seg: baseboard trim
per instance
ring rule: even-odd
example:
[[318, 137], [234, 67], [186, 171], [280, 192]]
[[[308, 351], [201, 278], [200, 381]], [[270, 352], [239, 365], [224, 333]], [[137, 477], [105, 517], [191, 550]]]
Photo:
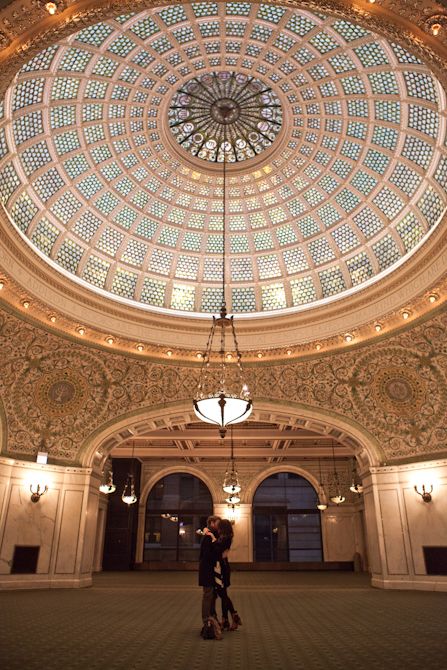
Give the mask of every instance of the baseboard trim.
[[432, 579], [426, 576], [419, 578], [418, 577], [401, 579], [387, 579], [372, 576], [371, 585], [376, 588], [395, 590], [411, 590], [432, 591], [447, 592], [447, 578], [441, 578], [437, 577]]
[[85, 575], [77, 578], [72, 576], [65, 576], [50, 577], [47, 575], [16, 575], [0, 575], [0, 590], [19, 590], [42, 589], [65, 588], [73, 589], [74, 588], [86, 588], [92, 585], [92, 575]]

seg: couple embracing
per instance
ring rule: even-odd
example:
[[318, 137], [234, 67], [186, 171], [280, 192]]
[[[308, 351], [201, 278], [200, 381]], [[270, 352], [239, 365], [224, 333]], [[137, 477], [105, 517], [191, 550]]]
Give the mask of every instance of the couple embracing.
[[[228, 553], [232, 543], [233, 535], [233, 529], [230, 521], [216, 516], [209, 516], [207, 522], [207, 526], [202, 532], [203, 536], [200, 549], [199, 564], [199, 586], [203, 586], [202, 609], [202, 616], [203, 626], [201, 634], [204, 639], [221, 639], [222, 630], [235, 630], [243, 624], [228, 595], [227, 590], [230, 585], [230, 565], [228, 559]], [[222, 613], [222, 620], [220, 624], [217, 619], [216, 606], [217, 597], [221, 599]], [[229, 619], [229, 614], [231, 614], [231, 625]]]

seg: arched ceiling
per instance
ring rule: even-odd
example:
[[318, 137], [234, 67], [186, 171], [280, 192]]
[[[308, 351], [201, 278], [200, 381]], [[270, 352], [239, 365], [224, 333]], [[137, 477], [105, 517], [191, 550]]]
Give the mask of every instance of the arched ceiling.
[[[77, 281], [110, 297], [149, 309], [195, 315], [217, 311], [221, 301], [223, 188], [219, 149], [201, 157], [206, 141], [222, 139], [222, 131], [211, 105], [199, 105], [200, 124], [191, 94], [191, 82], [210, 89], [203, 76], [210, 72], [237, 84], [222, 91], [221, 99], [237, 100], [244, 88], [258, 81], [262, 93], [253, 91], [255, 105], [250, 107], [250, 124], [241, 124], [227, 153], [227, 303], [232, 313], [247, 314], [300, 310], [335, 299], [365, 287], [396, 268], [425, 241], [445, 213], [447, 171], [445, 94], [440, 84], [423, 63], [400, 46], [341, 19], [270, 5], [205, 2], [147, 10], [93, 25], [44, 50], [21, 69], [5, 96], [0, 131], [0, 194], [10, 218], [23, 237], [48, 262]], [[262, 112], [273, 104], [276, 110], [273, 121]]]

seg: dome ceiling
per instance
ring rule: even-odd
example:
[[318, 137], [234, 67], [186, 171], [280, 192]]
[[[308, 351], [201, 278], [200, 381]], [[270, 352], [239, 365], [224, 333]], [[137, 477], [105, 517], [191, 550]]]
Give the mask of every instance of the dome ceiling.
[[90, 288], [137, 306], [193, 314], [217, 312], [221, 302], [222, 250], [222, 155], [227, 157], [227, 306], [233, 313], [254, 314], [306, 308], [362, 288], [393, 269], [418, 247], [438, 223], [445, 211], [447, 174], [445, 95], [438, 81], [418, 59], [402, 48], [347, 21], [272, 5], [203, 2], [155, 9], [94, 25], [41, 52], [23, 67], [8, 90], [0, 112], [0, 195], [10, 218], [23, 237], [47, 262]]

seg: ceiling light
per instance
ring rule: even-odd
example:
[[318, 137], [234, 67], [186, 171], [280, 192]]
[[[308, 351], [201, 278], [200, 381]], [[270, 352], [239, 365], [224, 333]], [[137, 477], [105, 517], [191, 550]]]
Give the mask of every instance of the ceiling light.
[[435, 36], [438, 36], [440, 32], [442, 29], [442, 27], [440, 23], [434, 22], [436, 23], [431, 24], [430, 29], [431, 33]]
[[233, 427], [231, 427], [231, 444], [230, 459], [224, 478], [223, 487], [223, 491], [232, 495], [238, 494], [241, 490], [241, 486], [238, 479], [238, 474], [236, 468], [234, 456], [234, 448], [233, 431]]
[[79, 335], [83, 336], [85, 333], [86, 332], [84, 327], [82, 326], [81, 326], [77, 328], [77, 331]]
[[406, 320], [409, 318], [410, 314], [411, 313], [407, 310], [405, 310], [401, 312], [401, 314], [403, 319]]
[[348, 343], [349, 343], [353, 341], [353, 335], [349, 333], [348, 333], [344, 335], [344, 340]]
[[341, 493], [340, 484], [337, 469], [336, 471], [335, 459], [334, 440], [332, 440], [332, 449], [333, 471], [333, 482], [335, 490], [335, 495], [330, 497], [330, 501], [338, 505], [344, 502], [346, 499]]
[[26, 309], [28, 309], [30, 306], [30, 301], [26, 300], [25, 299], [22, 303], [22, 306]]
[[128, 474], [123, 492], [121, 498], [123, 502], [129, 506], [137, 502], [138, 499], [135, 490], [135, 484], [133, 471], [134, 461], [134, 453], [135, 443], [134, 441], [132, 447], [131, 464], [130, 473]]
[[[226, 174], [227, 154], [230, 150], [232, 145], [227, 140], [227, 125], [233, 122], [234, 104], [231, 100], [221, 99], [214, 101], [217, 108], [215, 122], [223, 133], [223, 140], [218, 151], [218, 159], [223, 161], [222, 244], [222, 274], [221, 303], [218, 317], [213, 316], [205, 354], [200, 356], [203, 360], [198, 384], [193, 402], [194, 411], [197, 417], [203, 421], [219, 426], [220, 436], [224, 436], [228, 425], [246, 420], [252, 412], [252, 402], [248, 387], [243, 378], [242, 359], [237, 340], [233, 316], [228, 317], [225, 298], [226, 272]], [[236, 360], [236, 376], [230, 375], [226, 365], [225, 352], [226, 348], [225, 344], [227, 331], [231, 337]], [[219, 353], [220, 357], [218, 381], [210, 364], [214, 337], [218, 330], [220, 346]], [[226, 500], [231, 504], [234, 502]]]
[[376, 332], [380, 332], [382, 329], [382, 325], [380, 323], [376, 323], [374, 327], [376, 331]]
[[196, 357], [200, 360], [204, 359], [203, 358], [203, 354], [201, 352], [197, 352]]
[[232, 360], [233, 357], [231, 353], [227, 353], [226, 355], [226, 359], [228, 360]]
[[350, 491], [357, 494], [361, 494], [363, 491], [363, 487], [362, 485], [358, 483], [354, 483], [354, 480], [350, 487]]
[[257, 355], [257, 356], [260, 360], [263, 356], [262, 352], [258, 352]]
[[4, 287], [4, 280], [2, 279], [0, 279], [0, 289], [1, 291]]
[[136, 346], [136, 349], [140, 352], [144, 351], [144, 345], [142, 343], [138, 343]]
[[286, 353], [289, 357], [290, 355], [291, 357], [292, 351], [291, 349], [287, 349]]
[[226, 502], [231, 505], [238, 505], [236, 504], [240, 503], [240, 496], [236, 493], [232, 493], [234, 494], [230, 494], [228, 498], [226, 498]]
[[173, 353], [172, 350], [167, 350], [166, 353], [167, 356], [170, 357], [171, 357]]
[[49, 319], [51, 323], [55, 323], [57, 319], [55, 315], [51, 315], [49, 318]]
[[101, 492], [108, 495], [114, 493], [116, 490], [116, 485], [114, 484], [113, 477], [113, 472], [111, 469], [108, 474], [108, 477], [107, 482], [102, 483], [99, 487], [100, 492]]
[[45, 8], [47, 12], [51, 15], [54, 15], [57, 11], [57, 6], [55, 2], [48, 2], [45, 4]]
[[106, 339], [106, 342], [110, 345], [112, 345], [114, 342], [114, 338], [112, 336], [108, 336]]
[[345, 503], [346, 498], [340, 494], [338, 494], [330, 498], [331, 502], [332, 502], [338, 505], [343, 503], [344, 501]]
[[438, 294], [434, 293], [431, 293], [428, 297], [429, 302], [432, 303], [436, 302], [439, 298]]
[[327, 509], [328, 505], [326, 503], [320, 502], [317, 505], [317, 509], [321, 511], [323, 511]]
[[320, 343], [317, 343], [315, 346], [316, 350], [319, 351], [321, 350], [322, 346]]

